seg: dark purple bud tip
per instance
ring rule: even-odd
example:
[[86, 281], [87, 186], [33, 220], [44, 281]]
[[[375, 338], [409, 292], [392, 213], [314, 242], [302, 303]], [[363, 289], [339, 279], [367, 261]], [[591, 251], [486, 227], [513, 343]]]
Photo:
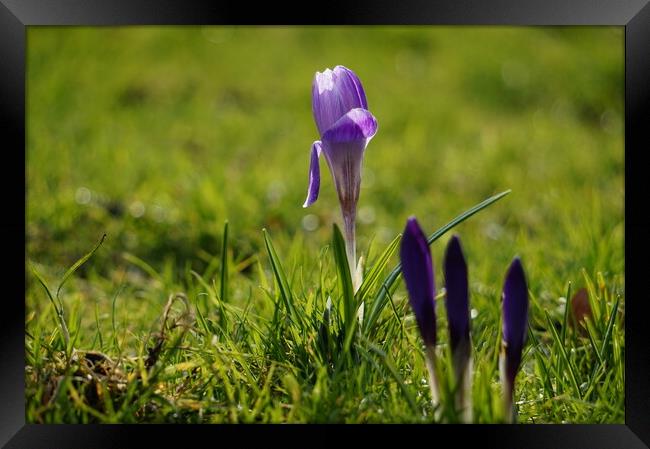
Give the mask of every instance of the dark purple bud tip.
[[507, 380], [509, 381], [510, 385], [514, 385], [514, 379], [519, 368], [521, 360], [521, 355], [526, 335], [528, 316], [528, 291], [526, 279], [523, 267], [519, 257], [515, 257], [508, 270], [505, 280], [503, 291], [503, 341], [505, 353], [506, 369]]
[[444, 262], [444, 269], [446, 292], [446, 300], [445, 302], [447, 313], [452, 353], [454, 353], [458, 347], [462, 342], [468, 342], [470, 330], [469, 309], [468, 275], [466, 262], [463, 253], [459, 237], [455, 234], [450, 240], [446, 250]]
[[415, 217], [410, 217], [407, 221], [402, 238], [400, 254], [402, 267], [402, 273], [409, 295], [410, 304], [414, 312], [425, 345], [430, 346], [435, 345], [436, 340], [435, 293], [435, 287], [431, 254], [427, 240]]

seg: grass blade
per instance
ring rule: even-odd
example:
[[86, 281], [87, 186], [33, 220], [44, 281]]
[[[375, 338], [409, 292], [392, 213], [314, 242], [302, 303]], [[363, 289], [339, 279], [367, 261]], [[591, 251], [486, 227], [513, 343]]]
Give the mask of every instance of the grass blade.
[[584, 321], [584, 326], [586, 330], [587, 334], [589, 340], [593, 350], [597, 357], [600, 364], [604, 363], [600, 350], [596, 343], [595, 332], [596, 334], [595, 327], [592, 321], [589, 317], [586, 317]]
[[267, 230], [263, 229], [264, 240], [274, 275], [278, 284], [280, 295], [286, 308], [290, 318], [299, 324], [301, 321], [295, 310], [293, 303], [293, 296], [282, 265], [273, 246], [270, 236]]
[[123, 259], [128, 262], [140, 269], [145, 273], [149, 275], [152, 279], [156, 280], [160, 285], [164, 285], [165, 283], [161, 275], [149, 264], [143, 260], [136, 256], [130, 253], [124, 252], [122, 255]]
[[393, 240], [379, 257], [367, 274], [356, 294], [357, 299], [360, 303], [372, 288], [378, 279], [381, 273], [396, 250], [401, 239], [401, 235], [397, 235]]
[[[406, 384], [396, 368], [388, 358], [388, 356], [385, 351], [370, 342], [366, 341], [367, 346], [373, 353], [377, 355], [388, 372], [395, 381], [402, 392], [408, 403], [414, 413], [421, 413], [416, 404], [416, 401], [413, 395], [409, 390]], [[373, 363], [372, 359], [366, 355], [365, 351], [361, 351], [361, 355], [365, 357]]]
[[568, 322], [569, 311], [571, 307], [571, 283], [569, 281], [565, 298], [566, 299], [565, 304], [565, 308], [563, 317], [563, 321], [561, 335], [561, 339], [563, 346], [566, 341], [566, 334], [567, 330]]
[[36, 270], [34, 266], [30, 263], [30, 268], [32, 272], [44, 289], [56, 312], [59, 323], [59, 325], [63, 339], [64, 346], [66, 350], [70, 340], [69, 333], [67, 325], [65, 321], [64, 314], [62, 306], [59, 300], [59, 306], [53, 296], [46, 283], [39, 273]]
[[227, 301], [228, 287], [228, 260], [227, 256], [228, 238], [228, 232], [229, 224], [227, 219], [224, 224], [223, 236], [222, 249], [221, 272], [220, 287], [220, 299], [225, 302]]
[[62, 279], [57, 289], [56, 296], [58, 300], [60, 291], [63, 286], [73, 273], [88, 260], [97, 251], [104, 241], [106, 237], [104, 233], [98, 244], [88, 253], [81, 258], [67, 270]]
[[59, 314], [59, 308], [57, 304], [46, 283], [39, 273], [37, 272], [35, 267], [30, 263], [29, 262], [30, 269], [38, 281], [44, 289], [57, 314]]
[[611, 310], [610, 309], [610, 314], [605, 334], [603, 338], [602, 345], [600, 350], [600, 354], [605, 358], [605, 352], [608, 346], [608, 344], [612, 336], [612, 332], [615, 321], [619, 303], [620, 298], [621, 297], [617, 296], [616, 300]]
[[572, 364], [569, 358], [565, 348], [561, 341], [556, 329], [549, 314], [545, 310], [545, 314], [549, 328], [562, 357], [566, 364], [568, 368], [572, 384], [575, 390], [576, 396], [582, 400], [582, 396], [580, 390], [579, 384]]
[[598, 336], [602, 336], [602, 332], [600, 323], [603, 312], [600, 307], [600, 300], [597, 301], [598, 297], [596, 290], [586, 270], [583, 267], [582, 272], [586, 285], [588, 292], [588, 299], [590, 307], [592, 311], [594, 328], [598, 332]]

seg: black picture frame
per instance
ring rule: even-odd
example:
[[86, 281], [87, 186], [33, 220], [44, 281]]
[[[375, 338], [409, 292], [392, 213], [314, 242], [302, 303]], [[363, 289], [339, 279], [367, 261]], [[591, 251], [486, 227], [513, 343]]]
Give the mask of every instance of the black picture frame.
[[[277, 442], [303, 446], [317, 435], [327, 435], [332, 430], [377, 441], [392, 436], [434, 442], [469, 440], [502, 448], [641, 448], [650, 446], [650, 368], [648, 299], [642, 289], [648, 266], [650, 218], [646, 218], [645, 207], [650, 186], [650, 177], [645, 172], [644, 154], [650, 147], [650, 9], [647, 0], [622, 0], [605, 2], [601, 0], [498, 0], [430, 0], [341, 2], [289, 4], [282, 6], [274, 2], [254, 6], [247, 2], [223, 1], [219, 2], [158, 0], [0, 0], [0, 120], [5, 158], [11, 159], [0, 178], [4, 198], [10, 200], [0, 221], [0, 238], [6, 264], [2, 314], [0, 327], [2, 352], [0, 358], [0, 444], [7, 448], [117, 448], [146, 445], [152, 447], [190, 444], [205, 441], [220, 444], [228, 437], [237, 437], [239, 444], [247, 445], [252, 437], [275, 437]], [[38, 425], [25, 423], [24, 373], [24, 297], [14, 280], [20, 277], [21, 268], [16, 261], [25, 257], [25, 241], [16, 237], [25, 234], [25, 203], [18, 194], [20, 179], [25, 184], [25, 97], [26, 27], [32, 25], [234, 24], [267, 24], [290, 25], [309, 23], [334, 24], [509, 25], [612, 25], [625, 27], [625, 236], [626, 290], [625, 425], [471, 425], [459, 429], [457, 425], [433, 426], [410, 426], [407, 433], [392, 426], [330, 426], [322, 430], [315, 425], [295, 426], [244, 426], [208, 426], [176, 426], [78, 425]], [[295, 432], [303, 434], [306, 439], [294, 437]]]

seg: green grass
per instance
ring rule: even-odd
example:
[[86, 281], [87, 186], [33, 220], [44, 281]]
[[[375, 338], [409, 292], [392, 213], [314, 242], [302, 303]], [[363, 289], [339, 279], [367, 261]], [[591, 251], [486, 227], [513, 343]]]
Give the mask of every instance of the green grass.
[[[529, 337], [514, 396], [519, 422], [622, 423], [624, 418], [623, 28], [383, 27], [331, 28], [166, 27], [80, 28], [28, 28], [27, 89], [27, 159], [26, 418], [28, 422], [433, 422], [422, 343], [397, 268], [399, 236], [407, 217], [414, 213], [429, 235], [486, 198], [509, 189], [511, 193], [454, 227], [466, 251], [470, 280], [474, 368], [473, 399], [475, 422], [502, 421], [497, 367], [500, 339], [500, 295], [506, 268], [514, 255], [522, 256], [531, 297]], [[327, 167], [323, 162], [320, 199], [304, 210], [310, 142], [318, 138], [311, 114], [311, 81], [315, 71], [341, 64], [354, 69], [361, 79], [380, 129], [366, 151], [359, 209], [358, 253], [364, 257], [364, 286], [352, 293], [344, 247], [331, 226], [339, 220], [337, 199]], [[571, 329], [564, 304], [580, 287], [587, 287], [594, 316], [584, 333]], [[441, 233], [431, 246], [438, 289], [444, 286], [440, 265], [449, 233]], [[437, 305], [441, 356], [448, 349], [442, 294]], [[364, 322], [358, 325], [354, 309], [365, 302]], [[454, 410], [444, 410], [442, 421], [455, 422]]]

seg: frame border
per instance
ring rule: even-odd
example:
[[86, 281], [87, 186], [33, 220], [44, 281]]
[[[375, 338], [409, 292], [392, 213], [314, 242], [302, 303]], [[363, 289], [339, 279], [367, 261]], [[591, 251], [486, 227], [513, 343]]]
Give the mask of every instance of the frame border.
[[[249, 3], [226, 1], [217, 4], [199, 0], [180, 2], [173, 0], [0, 0], [0, 123], [4, 131], [5, 155], [24, 155], [16, 164], [26, 171], [25, 100], [26, 27], [32, 25], [105, 25], [260, 24], [291, 25], [317, 22], [328, 25], [362, 24], [367, 25], [612, 25], [625, 27], [625, 248], [627, 296], [626, 307], [626, 345], [625, 424], [581, 425], [474, 425], [460, 429], [455, 425], [410, 427], [409, 434], [420, 433], [422, 437], [449, 438], [458, 442], [459, 432], [477, 442], [498, 438], [500, 447], [555, 448], [647, 448], [650, 444], [650, 354], [646, 346], [650, 338], [646, 322], [650, 308], [642, 292], [644, 276], [647, 272], [643, 257], [650, 253], [650, 221], [643, 206], [650, 188], [650, 179], [643, 169], [643, 152], [650, 148], [647, 120], [650, 114], [650, 0], [622, 0], [615, 2], [592, 0], [498, 0], [491, 2], [476, 0], [410, 0], [395, 4], [366, 0], [352, 4], [335, 0], [319, 12], [313, 3], [294, 4], [287, 8], [271, 3], [250, 8]], [[0, 360], [0, 398], [2, 419], [0, 423], [0, 444], [7, 448], [131, 447], [142, 438], [152, 443], [187, 444], [187, 433], [165, 426], [91, 425], [47, 425], [25, 424], [24, 383], [24, 300], [18, 301], [23, 293], [13, 286], [0, 321], [2, 353]], [[192, 439], [237, 437], [240, 445], [250, 437], [302, 433], [310, 439], [283, 439], [279, 441], [310, 441], [323, 425], [281, 426], [246, 426], [217, 426], [187, 425], [182, 428], [192, 433]], [[0, 242], [7, 253], [25, 258], [26, 245], [14, 236], [25, 232], [26, 206], [17, 195], [9, 195], [12, 202], [11, 210], [0, 223]], [[394, 432], [392, 426], [335, 426], [337, 431], [377, 439]], [[0, 179], [0, 187], [11, 194], [22, 176], [18, 170], [9, 170]], [[16, 279], [21, 268], [13, 263]]]

